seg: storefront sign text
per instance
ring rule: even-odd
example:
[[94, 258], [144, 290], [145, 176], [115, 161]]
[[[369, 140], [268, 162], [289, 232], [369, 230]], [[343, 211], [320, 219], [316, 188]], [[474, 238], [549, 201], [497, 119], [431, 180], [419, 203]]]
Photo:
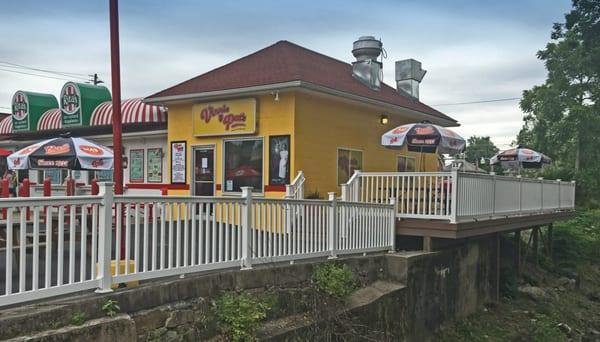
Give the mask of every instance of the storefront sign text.
[[256, 99], [242, 99], [236, 100], [199, 104], [192, 107], [193, 114], [194, 136], [200, 136], [236, 135], [243, 134], [251, 134], [255, 132], [256, 116]]

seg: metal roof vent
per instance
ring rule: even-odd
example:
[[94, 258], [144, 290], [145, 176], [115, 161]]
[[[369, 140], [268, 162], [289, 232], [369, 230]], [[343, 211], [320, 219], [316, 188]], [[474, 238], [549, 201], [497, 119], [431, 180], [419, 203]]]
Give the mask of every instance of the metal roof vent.
[[421, 69], [421, 62], [411, 59], [407, 59], [405, 60], [397, 61], [395, 64], [395, 70], [397, 87], [397, 91], [402, 94], [418, 100], [419, 98], [419, 85], [426, 73], [426, 70]]
[[382, 63], [377, 60], [383, 50], [382, 42], [376, 39], [372, 36], [363, 36], [353, 43], [353, 48], [352, 53], [357, 60], [352, 65], [353, 76], [360, 80], [363, 83], [373, 89], [379, 90], [380, 88], [382, 77]]

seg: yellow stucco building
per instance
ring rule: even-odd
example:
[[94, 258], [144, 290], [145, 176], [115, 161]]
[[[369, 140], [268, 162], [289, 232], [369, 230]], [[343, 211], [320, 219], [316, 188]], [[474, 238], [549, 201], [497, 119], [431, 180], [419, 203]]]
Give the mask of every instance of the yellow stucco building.
[[370, 86], [355, 73], [354, 66], [282, 40], [273, 45], [214, 70], [150, 96], [144, 101], [168, 106], [168, 134], [167, 173], [170, 177], [170, 194], [217, 195], [237, 195], [241, 186], [253, 186], [254, 192], [269, 197], [284, 197], [285, 184], [289, 184], [299, 170], [303, 171], [306, 177], [305, 194], [326, 197], [327, 192], [340, 192], [339, 184], [346, 182], [354, 170], [373, 171], [435, 171], [440, 167], [437, 155], [389, 149], [381, 146], [381, 134], [399, 125], [426, 120], [444, 126], [457, 126], [457, 121], [420, 102], [416, 98], [382, 83], [375, 87]]

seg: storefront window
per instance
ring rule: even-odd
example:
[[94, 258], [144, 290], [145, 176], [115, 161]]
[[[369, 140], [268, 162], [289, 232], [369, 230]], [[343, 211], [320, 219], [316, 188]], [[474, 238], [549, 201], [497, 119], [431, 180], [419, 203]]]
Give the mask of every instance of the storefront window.
[[103, 170], [99, 171], [96, 171], [95, 174], [96, 180], [99, 182], [112, 182], [113, 178], [113, 170]]
[[51, 184], [63, 184], [68, 174], [68, 170], [58, 169], [47, 169], [49, 170], [44, 170], [44, 178], [48, 177], [49, 179], [50, 177]]
[[362, 151], [339, 148], [337, 158], [337, 169], [338, 167], [337, 176], [338, 184], [340, 185], [346, 183], [353, 174], [355, 170], [362, 170]]
[[241, 187], [248, 186], [252, 187], [254, 192], [263, 192], [263, 139], [254, 139], [250, 140], [246, 140], [224, 141], [224, 173], [223, 192], [241, 192]]
[[414, 172], [416, 169], [416, 165], [415, 158], [413, 157], [402, 156], [398, 156], [397, 165], [397, 171], [400, 172]]

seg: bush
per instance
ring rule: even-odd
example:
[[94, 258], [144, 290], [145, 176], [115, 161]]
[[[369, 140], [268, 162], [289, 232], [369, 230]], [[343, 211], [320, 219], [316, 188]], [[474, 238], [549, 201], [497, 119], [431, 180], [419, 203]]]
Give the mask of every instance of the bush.
[[256, 333], [260, 327], [261, 322], [266, 318], [267, 314], [271, 307], [269, 303], [264, 302], [247, 293], [226, 293], [218, 301], [216, 305], [216, 312], [219, 319], [221, 330], [234, 341], [248, 341], [255, 340]]
[[579, 211], [574, 219], [567, 221], [555, 224], [553, 243], [553, 259], [557, 267], [565, 267], [574, 268], [582, 262], [600, 258], [600, 210], [583, 210]]
[[318, 290], [336, 298], [342, 299], [348, 296], [355, 288], [354, 276], [350, 267], [344, 264], [328, 263], [316, 266], [312, 276], [312, 280]]

